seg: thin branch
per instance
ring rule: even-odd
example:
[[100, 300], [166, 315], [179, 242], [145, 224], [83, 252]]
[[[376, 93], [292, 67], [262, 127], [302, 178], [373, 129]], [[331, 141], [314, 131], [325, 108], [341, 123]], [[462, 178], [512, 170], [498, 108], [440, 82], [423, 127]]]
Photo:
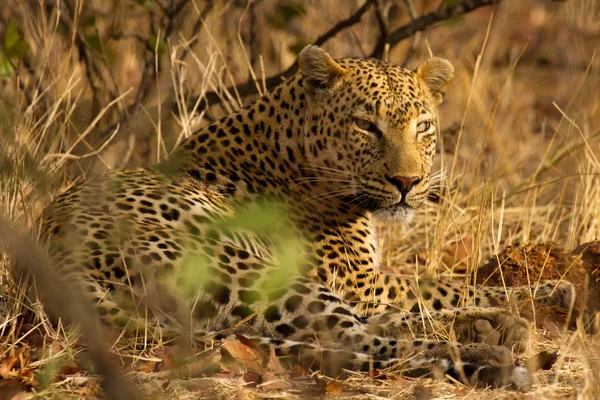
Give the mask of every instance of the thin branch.
[[[126, 127], [128, 121], [132, 119], [134, 115], [138, 115], [144, 99], [148, 90], [150, 79], [154, 74], [155, 69], [151, 67], [153, 66], [152, 60], [145, 60], [144, 69], [144, 73], [142, 73], [142, 80], [139, 85], [134, 102], [127, 109], [118, 121], [107, 128], [102, 132], [101, 137], [105, 137], [115, 130], [119, 126]], [[198, 40], [203, 23], [206, 18], [214, 6], [214, 0], [209, 0], [202, 10], [201, 14], [191, 30], [195, 33], [193, 38], [185, 48], [181, 57], [181, 61], [185, 58], [192, 47]], [[176, 15], [184, 8], [182, 5], [187, 4], [187, 0], [184, 0], [173, 9]], [[164, 32], [171, 31], [173, 24], [168, 24]], [[153, 57], [155, 49], [149, 47], [146, 39], [146, 48], [151, 50]], [[171, 107], [176, 111], [176, 103]], [[167, 109], [171, 108], [170, 105], [163, 108]], [[127, 129], [122, 129], [122, 131], [127, 131]]]
[[[364, 14], [375, 4], [376, 0], [367, 0], [364, 5], [360, 7], [357, 11], [348, 18], [339, 22], [333, 27], [325, 33], [318, 38], [313, 44], [319, 46], [320, 46], [335, 36], [341, 31], [345, 29], [354, 25], [359, 22]], [[293, 65], [297, 65], [297, 61], [296, 63]]]
[[382, 10], [381, 0], [375, 0], [375, 11], [376, 19], [378, 23], [380, 30], [380, 34], [373, 53], [376, 58], [382, 58], [384, 54], [384, 50], [388, 41], [390, 32], [388, 23], [384, 15], [383, 8]]
[[[419, 42], [420, 37], [420, 33], [418, 32], [413, 35], [413, 36], [408, 50], [402, 63], [402, 67], [406, 68], [411, 59], [415, 52]], [[410, 16], [412, 21], [417, 18], [417, 14], [412, 0], [404, 0]]]
[[198, 41], [200, 37], [200, 32], [203, 24], [208, 15], [212, 10], [214, 6], [214, 0], [208, 0], [205, 5], [201, 12], [192, 29], [192, 32], [196, 34], [185, 48], [180, 59], [183, 60], [185, 59], [189, 52]]
[[[480, 7], [494, 5], [502, 0], [464, 0], [459, 3], [449, 7], [445, 7], [433, 12], [424, 15], [397, 29], [390, 33], [388, 41], [391, 47], [393, 47], [405, 39], [420, 31], [424, 30], [439, 22], [454, 18], [471, 12]], [[373, 57], [376, 53], [374, 52], [369, 56]]]
[[[436, 11], [426, 14], [391, 32], [387, 41], [391, 49], [403, 40], [417, 32], [422, 31], [439, 22], [460, 16], [481, 7], [495, 4], [502, 0], [465, 0], [453, 6], [442, 8]], [[367, 0], [364, 5], [353, 14], [349, 18], [339, 22], [333, 27], [318, 38], [313, 44], [319, 46], [323, 44], [343, 30], [359, 22], [364, 14], [376, 3], [376, 0]], [[265, 79], [266, 88], [272, 88], [282, 82], [286, 78], [294, 74], [298, 69], [298, 61], [297, 61], [284, 71], [280, 73]], [[232, 91], [237, 90], [242, 97], [257, 93], [254, 81], [249, 81], [236, 86], [227, 88], [226, 91]], [[216, 104], [222, 102], [220, 92], [211, 91], [204, 94], [201, 106]], [[198, 102], [198, 97], [190, 99], [189, 104], [194, 105]], [[378, 51], [377, 47], [369, 57], [374, 57]], [[177, 113], [176, 107], [174, 107], [173, 112]]]
[[[343, 30], [358, 23], [366, 12], [375, 4], [375, 0], [367, 0], [364, 5], [359, 8], [348, 18], [339, 22], [326, 32], [317, 38], [313, 44], [318, 46], [322, 45], [335, 36]], [[298, 61], [296, 61], [284, 71], [276, 75], [270, 77], [265, 80], [266, 87], [271, 88], [278, 85], [286, 78], [294, 74], [299, 69]], [[255, 81], [251, 80], [242, 84], [232, 87], [227, 88], [226, 91], [238, 91], [240, 96], [247, 96], [256, 93]], [[205, 93], [203, 103], [214, 104], [221, 102], [221, 98], [220, 93], [214, 91]], [[199, 98], [191, 98], [189, 104], [195, 104]], [[178, 112], [174, 108], [173, 112]], [[201, 107], [205, 106], [201, 104]]]

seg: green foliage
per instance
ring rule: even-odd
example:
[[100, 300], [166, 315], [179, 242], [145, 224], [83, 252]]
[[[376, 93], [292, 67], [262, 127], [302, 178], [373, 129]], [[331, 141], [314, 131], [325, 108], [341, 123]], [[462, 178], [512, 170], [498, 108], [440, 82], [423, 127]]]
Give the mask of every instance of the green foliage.
[[[285, 207], [275, 202], [265, 202], [260, 204], [252, 204], [237, 210], [233, 216], [216, 222], [206, 230], [207, 237], [217, 237], [226, 232], [236, 232], [254, 241], [260, 241], [270, 251], [272, 258], [264, 260], [265, 267], [269, 268], [268, 280], [261, 286], [264, 290], [268, 291], [284, 288], [290, 283], [290, 279], [304, 262], [304, 253], [300, 240], [288, 225], [289, 220]], [[208, 268], [212, 261], [208, 257], [201, 255], [189, 257], [184, 263], [183, 272], [187, 284], [185, 289], [193, 291], [206, 282], [211, 276]]]
[[40, 390], [45, 390], [49, 389], [51, 384], [55, 382], [61, 367], [65, 360], [64, 357], [56, 357], [52, 358], [49, 358], [48, 361], [43, 368], [41, 368], [37, 371], [35, 375], [39, 385]]
[[149, 9], [152, 9], [154, 6], [151, 0], [131, 0], [134, 4], [145, 7]]
[[88, 15], [89, 16], [84, 16], [81, 21], [80, 24], [82, 27], [94, 27], [96, 24], [96, 18], [97, 17]]
[[279, 4], [275, 9], [274, 13], [270, 15], [268, 19], [270, 24], [273, 28], [280, 29], [285, 29], [293, 19], [294, 19], [305, 14], [305, 7], [302, 3], [298, 2], [289, 2], [286, 4]]
[[100, 38], [98, 34], [89, 34], [84, 36], [86, 42], [92, 50], [98, 54], [102, 54], [103, 52], [102, 43]]
[[166, 45], [163, 40], [156, 35], [157, 34], [152, 34], [152, 36], [148, 39], [148, 43], [149, 47], [150, 47], [160, 55], [164, 54], [165, 53], [167, 48]]
[[454, 6], [458, 4], [461, 0], [445, 0], [443, 4], [443, 8], [446, 8]]
[[295, 43], [291, 44], [288, 48], [291, 52], [295, 54], [296, 56], [299, 55], [302, 50], [306, 47], [307, 43], [303, 41], [296, 41]]
[[6, 32], [2, 44], [0, 47], [0, 78], [5, 79], [11, 79], [15, 73], [11, 60], [19, 60], [23, 58], [28, 51], [29, 47], [25, 40], [21, 39], [21, 34], [14, 20], [10, 20], [8, 23]]

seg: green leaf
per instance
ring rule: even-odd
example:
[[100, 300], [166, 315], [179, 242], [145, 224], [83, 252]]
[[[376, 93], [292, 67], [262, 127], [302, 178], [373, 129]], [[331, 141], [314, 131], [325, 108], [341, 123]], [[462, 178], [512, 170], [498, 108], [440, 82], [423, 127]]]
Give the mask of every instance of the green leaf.
[[457, 5], [460, 1], [461, 0], [445, 0], [444, 5], [443, 3], [443, 8], [446, 8], [451, 7]]
[[80, 24], [83, 27], [91, 27], [95, 26], [96, 22], [96, 17], [94, 16], [84, 16]]
[[23, 40], [19, 40], [19, 41], [15, 43], [12, 47], [8, 48], [7, 49], [7, 55], [9, 58], [16, 59], [20, 59], [26, 54], [29, 49], [28, 44]]
[[289, 46], [288, 49], [293, 53], [296, 55], [300, 55], [298, 54], [303, 50], [306, 45], [306, 43], [302, 41], [297, 41]]
[[0, 48], [0, 78], [5, 80], [9, 80], [13, 77], [15, 72], [9, 60], [2, 50]]
[[[166, 50], [166, 46], [164, 42], [159, 38], [155, 35], [153, 34], [148, 40], [148, 45], [155, 51], [160, 55], [164, 54]], [[157, 40], [158, 42], [158, 47], [157, 44]]]
[[[29, 49], [28, 44], [22, 39], [16, 24], [14, 20], [10, 20], [8, 24], [6, 32], [4, 38], [4, 44], [3, 49], [4, 57], [11, 59], [20, 59], [26, 54]], [[12, 69], [5, 66], [1, 68], [3, 72], [1, 76], [5, 76]], [[7, 60], [4, 60], [5, 65]]]
[[4, 44], [6, 49], [10, 49], [12, 47], [19, 41], [20, 37], [16, 23], [14, 20], [10, 20], [8, 24], [4, 40]]
[[286, 28], [291, 21], [295, 18], [304, 14], [305, 14], [305, 8], [303, 4], [299, 3], [293, 3], [291, 2], [287, 4], [281, 4], [277, 6], [274, 13], [268, 19], [270, 23], [274, 28], [278, 29], [282, 29]]
[[92, 34], [88, 35], [85, 35], [85, 39], [89, 46], [95, 51], [100, 54], [103, 52], [102, 45], [100, 37], [96, 34]]

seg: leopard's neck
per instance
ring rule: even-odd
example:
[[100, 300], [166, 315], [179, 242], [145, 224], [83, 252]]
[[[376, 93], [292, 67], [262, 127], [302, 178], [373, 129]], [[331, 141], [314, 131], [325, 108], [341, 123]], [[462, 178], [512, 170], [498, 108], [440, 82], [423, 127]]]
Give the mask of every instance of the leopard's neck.
[[[248, 195], [279, 195], [287, 190], [287, 183], [298, 176], [303, 157], [300, 140], [304, 114], [298, 111], [306, 107], [304, 96], [298, 83], [298, 77], [293, 77], [251, 104], [224, 118], [198, 130], [185, 140], [168, 160], [163, 164], [179, 171], [184, 171], [199, 180], [207, 183], [226, 186], [235, 185]], [[233, 194], [232, 188], [229, 194]]]
[[251, 104], [235, 113], [198, 130], [185, 140], [168, 160], [160, 164], [163, 170], [186, 174], [204, 183], [213, 185], [217, 189], [237, 200], [253, 200], [259, 197], [272, 197], [278, 200], [305, 205], [315, 211], [323, 211], [322, 218], [340, 219], [338, 214], [353, 214], [352, 218], [361, 218], [359, 214], [352, 211], [352, 206], [344, 207], [347, 202], [332, 195], [322, 177], [315, 177], [315, 167], [307, 164], [303, 146], [306, 113], [308, 106], [302, 86], [300, 75], [296, 75]]

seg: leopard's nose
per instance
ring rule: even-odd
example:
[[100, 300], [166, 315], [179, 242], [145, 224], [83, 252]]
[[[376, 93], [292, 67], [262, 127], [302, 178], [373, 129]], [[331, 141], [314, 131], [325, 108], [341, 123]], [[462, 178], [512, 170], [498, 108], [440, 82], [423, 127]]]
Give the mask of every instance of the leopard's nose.
[[414, 176], [408, 177], [398, 175], [390, 178], [386, 176], [386, 179], [395, 186], [396, 186], [401, 193], [404, 194], [408, 193], [410, 190], [422, 180], [422, 178], [418, 176]]

